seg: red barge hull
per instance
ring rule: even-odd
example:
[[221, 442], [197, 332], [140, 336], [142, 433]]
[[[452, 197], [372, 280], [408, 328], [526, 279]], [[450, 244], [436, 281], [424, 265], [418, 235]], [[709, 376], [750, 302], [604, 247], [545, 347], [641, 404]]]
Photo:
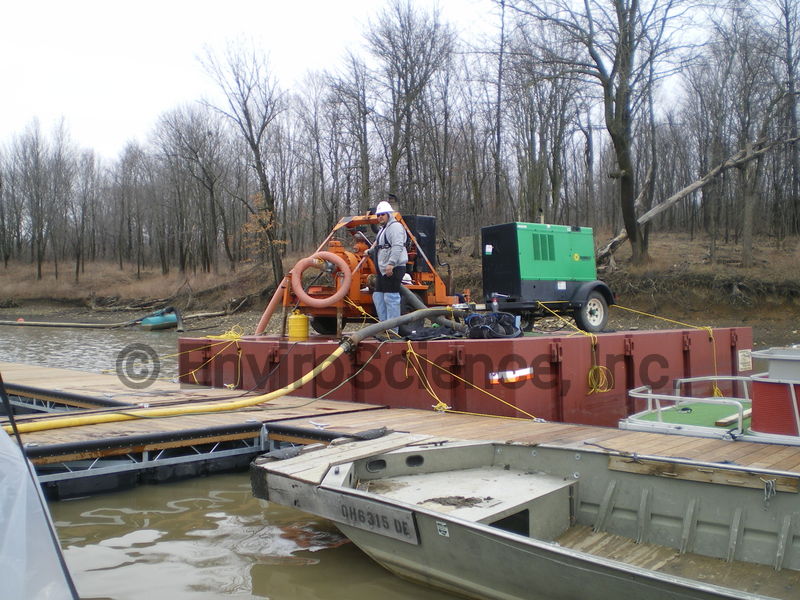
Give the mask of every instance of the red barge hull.
[[[671, 392], [673, 379], [713, 375], [750, 375], [751, 328], [745, 327], [713, 329], [713, 340], [706, 330], [679, 329], [675, 330], [624, 331], [597, 335], [596, 364], [607, 369], [607, 391], [590, 391], [588, 375], [593, 363], [591, 339], [585, 336], [543, 335], [491, 340], [449, 339], [413, 343], [414, 351], [437, 366], [420, 360], [425, 377], [435, 395], [453, 410], [510, 417], [536, 417], [550, 421], [616, 427], [618, 420], [645, 408], [628, 397], [627, 390], [648, 384], [656, 391]], [[181, 383], [267, 392], [283, 387], [301, 377], [333, 352], [339, 343], [330, 337], [312, 336], [308, 341], [294, 342], [271, 336], [246, 336], [234, 341], [209, 338], [181, 338], [179, 342]], [[430, 409], [436, 402], [408, 361], [407, 343], [365, 341], [292, 395], [380, 404], [396, 408]], [[495, 373], [533, 369], [533, 376], [516, 382], [498, 380]], [[708, 390], [694, 389], [692, 394], [706, 394]]]

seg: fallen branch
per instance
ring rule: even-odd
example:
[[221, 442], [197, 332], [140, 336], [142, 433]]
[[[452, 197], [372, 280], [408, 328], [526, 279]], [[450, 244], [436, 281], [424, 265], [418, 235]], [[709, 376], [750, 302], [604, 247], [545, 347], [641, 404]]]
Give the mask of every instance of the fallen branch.
[[162, 308], [170, 304], [173, 299], [169, 298], [147, 300], [137, 301], [133, 301], [126, 305], [122, 306], [111, 304], [104, 306], [100, 306], [96, 304], [96, 299], [91, 296], [88, 308], [94, 312], [123, 312], [121, 311], [138, 312], [144, 310]]
[[[639, 225], [645, 224], [684, 198], [708, 184], [724, 171], [738, 167], [750, 161], [760, 157], [768, 151], [777, 146], [795, 142], [800, 140], [800, 136], [766, 143], [763, 138], [741, 150], [713, 168], [702, 177], [679, 191], [641, 215], [636, 219]], [[604, 263], [628, 238], [627, 230], [622, 230], [619, 234], [607, 242], [597, 253], [597, 264]]]
[[252, 295], [248, 295], [243, 298], [234, 308], [230, 305], [223, 310], [219, 311], [200, 313], [190, 315], [186, 315], [181, 318], [185, 321], [194, 319], [215, 318], [213, 317], [227, 316], [235, 313], [250, 299]]

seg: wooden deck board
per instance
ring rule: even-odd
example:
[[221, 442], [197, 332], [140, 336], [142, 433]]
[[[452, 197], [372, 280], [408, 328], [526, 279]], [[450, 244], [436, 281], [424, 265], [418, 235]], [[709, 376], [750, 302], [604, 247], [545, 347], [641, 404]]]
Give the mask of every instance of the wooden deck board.
[[768, 468], [775, 470], [782, 470], [787, 466], [792, 465], [797, 459], [797, 453], [793, 451], [795, 449], [788, 447], [780, 447], [775, 449], [775, 452], [769, 456], [769, 461], [763, 461], [768, 464]]
[[[585, 450], [685, 458], [706, 462], [734, 462], [740, 465], [800, 473], [800, 446], [782, 446], [623, 430], [574, 424], [550, 423], [413, 409], [390, 409], [362, 403], [285, 396], [267, 403], [231, 412], [196, 414], [191, 412], [191, 405], [238, 398], [248, 395], [240, 390], [214, 389], [159, 381], [143, 392], [127, 389], [114, 375], [82, 373], [78, 371], [0, 362], [0, 368], [6, 383], [89, 396], [122, 399], [134, 406], [139, 404], [188, 406], [189, 414], [167, 418], [129, 420], [23, 434], [23, 441], [42, 447], [84, 443], [88, 446], [100, 440], [115, 438], [121, 445], [128, 436], [133, 440], [148, 435], [165, 439], [196, 436], [206, 430], [210, 435], [224, 427], [237, 428], [266, 424], [267, 430], [285, 425], [307, 431], [309, 436], [321, 430], [350, 434], [379, 427], [412, 434], [433, 436], [437, 439], [452, 439], [506, 441], [536, 445], [543, 444]], [[42, 419], [42, 416], [28, 416], [20, 420]], [[72, 411], [71, 416], [91, 411]]]
[[707, 458], [710, 462], [721, 461], [719, 460], [737, 463], [748, 460], [748, 456], [760, 450], [760, 444], [748, 443], [734, 443], [732, 448], [723, 447], [715, 449], [708, 454]]

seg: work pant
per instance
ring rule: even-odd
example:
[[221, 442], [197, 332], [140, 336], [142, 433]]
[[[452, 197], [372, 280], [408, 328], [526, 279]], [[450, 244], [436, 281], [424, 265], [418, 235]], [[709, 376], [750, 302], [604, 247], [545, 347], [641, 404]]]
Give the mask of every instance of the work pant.
[[381, 274], [377, 276], [373, 300], [379, 321], [384, 321], [401, 316], [401, 300], [399, 291], [405, 271], [405, 267], [395, 267], [391, 278]]

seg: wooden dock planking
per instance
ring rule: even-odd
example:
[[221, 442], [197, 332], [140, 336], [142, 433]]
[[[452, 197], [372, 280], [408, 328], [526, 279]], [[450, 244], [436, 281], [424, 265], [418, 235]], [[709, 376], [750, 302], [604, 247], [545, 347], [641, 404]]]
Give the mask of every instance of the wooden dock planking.
[[723, 447], [719, 447], [715, 449], [707, 455], [708, 462], [727, 461], [737, 463], [741, 460], [746, 460], [747, 456], [761, 450], [761, 444], [736, 444], [731, 448]]
[[[526, 422], [498, 419], [492, 419], [489, 427], [485, 418], [467, 415], [449, 414], [434, 415], [421, 421], [413, 414], [419, 412], [430, 413], [413, 409], [389, 409], [366, 414], [332, 416], [326, 422], [328, 429], [348, 433], [365, 426], [385, 426], [396, 431], [434, 435], [449, 439], [494, 440], [549, 445], [596, 451], [600, 450], [644, 454], [643, 449], [659, 448], [659, 453], [649, 455], [709, 462], [710, 455], [719, 456], [718, 460], [734, 462], [739, 466], [764, 468], [796, 473], [800, 471], [800, 447], [702, 438], [647, 432], [638, 432], [580, 425]], [[783, 460], [778, 464], [764, 459], [779, 452]], [[297, 427], [304, 427], [301, 419], [284, 423]], [[727, 457], [728, 453], [735, 452], [735, 460]], [[797, 461], [793, 466], [789, 466], [793, 457]], [[595, 437], [601, 438], [601, 442], [593, 442]]]
[[175, 402], [176, 398], [183, 401], [207, 399], [212, 400], [227, 397], [236, 397], [242, 394], [241, 390], [220, 389], [176, 383], [170, 380], [157, 380], [145, 389], [138, 390], [128, 387], [114, 374], [92, 373], [78, 371], [70, 369], [25, 365], [0, 361], [0, 372], [3, 376], [6, 386], [12, 390], [22, 387], [29, 388], [33, 397], [47, 396], [49, 394], [71, 394], [89, 399], [111, 400], [133, 406], [145, 403], [153, 405]]
[[785, 467], [794, 465], [798, 458], [798, 454], [790, 447], [778, 447], [773, 454], [769, 455], [769, 461], [763, 460], [769, 469], [776, 470], [783, 470]]
[[800, 456], [798, 456], [793, 459], [785, 461], [786, 467], [782, 467], [781, 470], [788, 472], [796, 473], [800, 473]]
[[[95, 447], [108, 440], [108, 448], [74, 452], [75, 457], [111, 456], [131, 448], [155, 450], [204, 441], [251, 437], [262, 425], [273, 426], [272, 439], [300, 442], [310, 441], [321, 431], [351, 434], [382, 426], [394, 431], [443, 439], [502, 441], [559, 446], [597, 452], [603, 451], [708, 461], [734, 462], [738, 465], [800, 473], [800, 447], [737, 442], [581, 425], [550, 423], [413, 409], [389, 408], [361, 403], [284, 396], [271, 402], [237, 411], [130, 420], [23, 434], [23, 441], [37, 446], [39, 457], [33, 461], [44, 464], [69, 459], [59, 448], [69, 444]], [[123, 398], [133, 406], [146, 402], [152, 405], [183, 405], [242, 397], [247, 394], [238, 390], [191, 387], [158, 380], [146, 393], [128, 389], [113, 375], [89, 374], [68, 370], [0, 362], [0, 370], [8, 386], [20, 385], [87, 396]], [[113, 408], [90, 411], [72, 411], [71, 416]], [[281, 426], [291, 427], [295, 433], [281, 432]], [[147, 435], [152, 441], [140, 442]], [[53, 448], [52, 455], [46, 455], [49, 447]]]
[[301, 455], [291, 461], [279, 462], [272, 467], [273, 471], [310, 483], [319, 484], [331, 466], [353, 461], [371, 454], [390, 451], [412, 444], [431, 440], [431, 436], [399, 433], [391, 433], [380, 438], [362, 442], [344, 444], [325, 454], [325, 461], [321, 462], [318, 454], [311, 453], [305, 456]]

